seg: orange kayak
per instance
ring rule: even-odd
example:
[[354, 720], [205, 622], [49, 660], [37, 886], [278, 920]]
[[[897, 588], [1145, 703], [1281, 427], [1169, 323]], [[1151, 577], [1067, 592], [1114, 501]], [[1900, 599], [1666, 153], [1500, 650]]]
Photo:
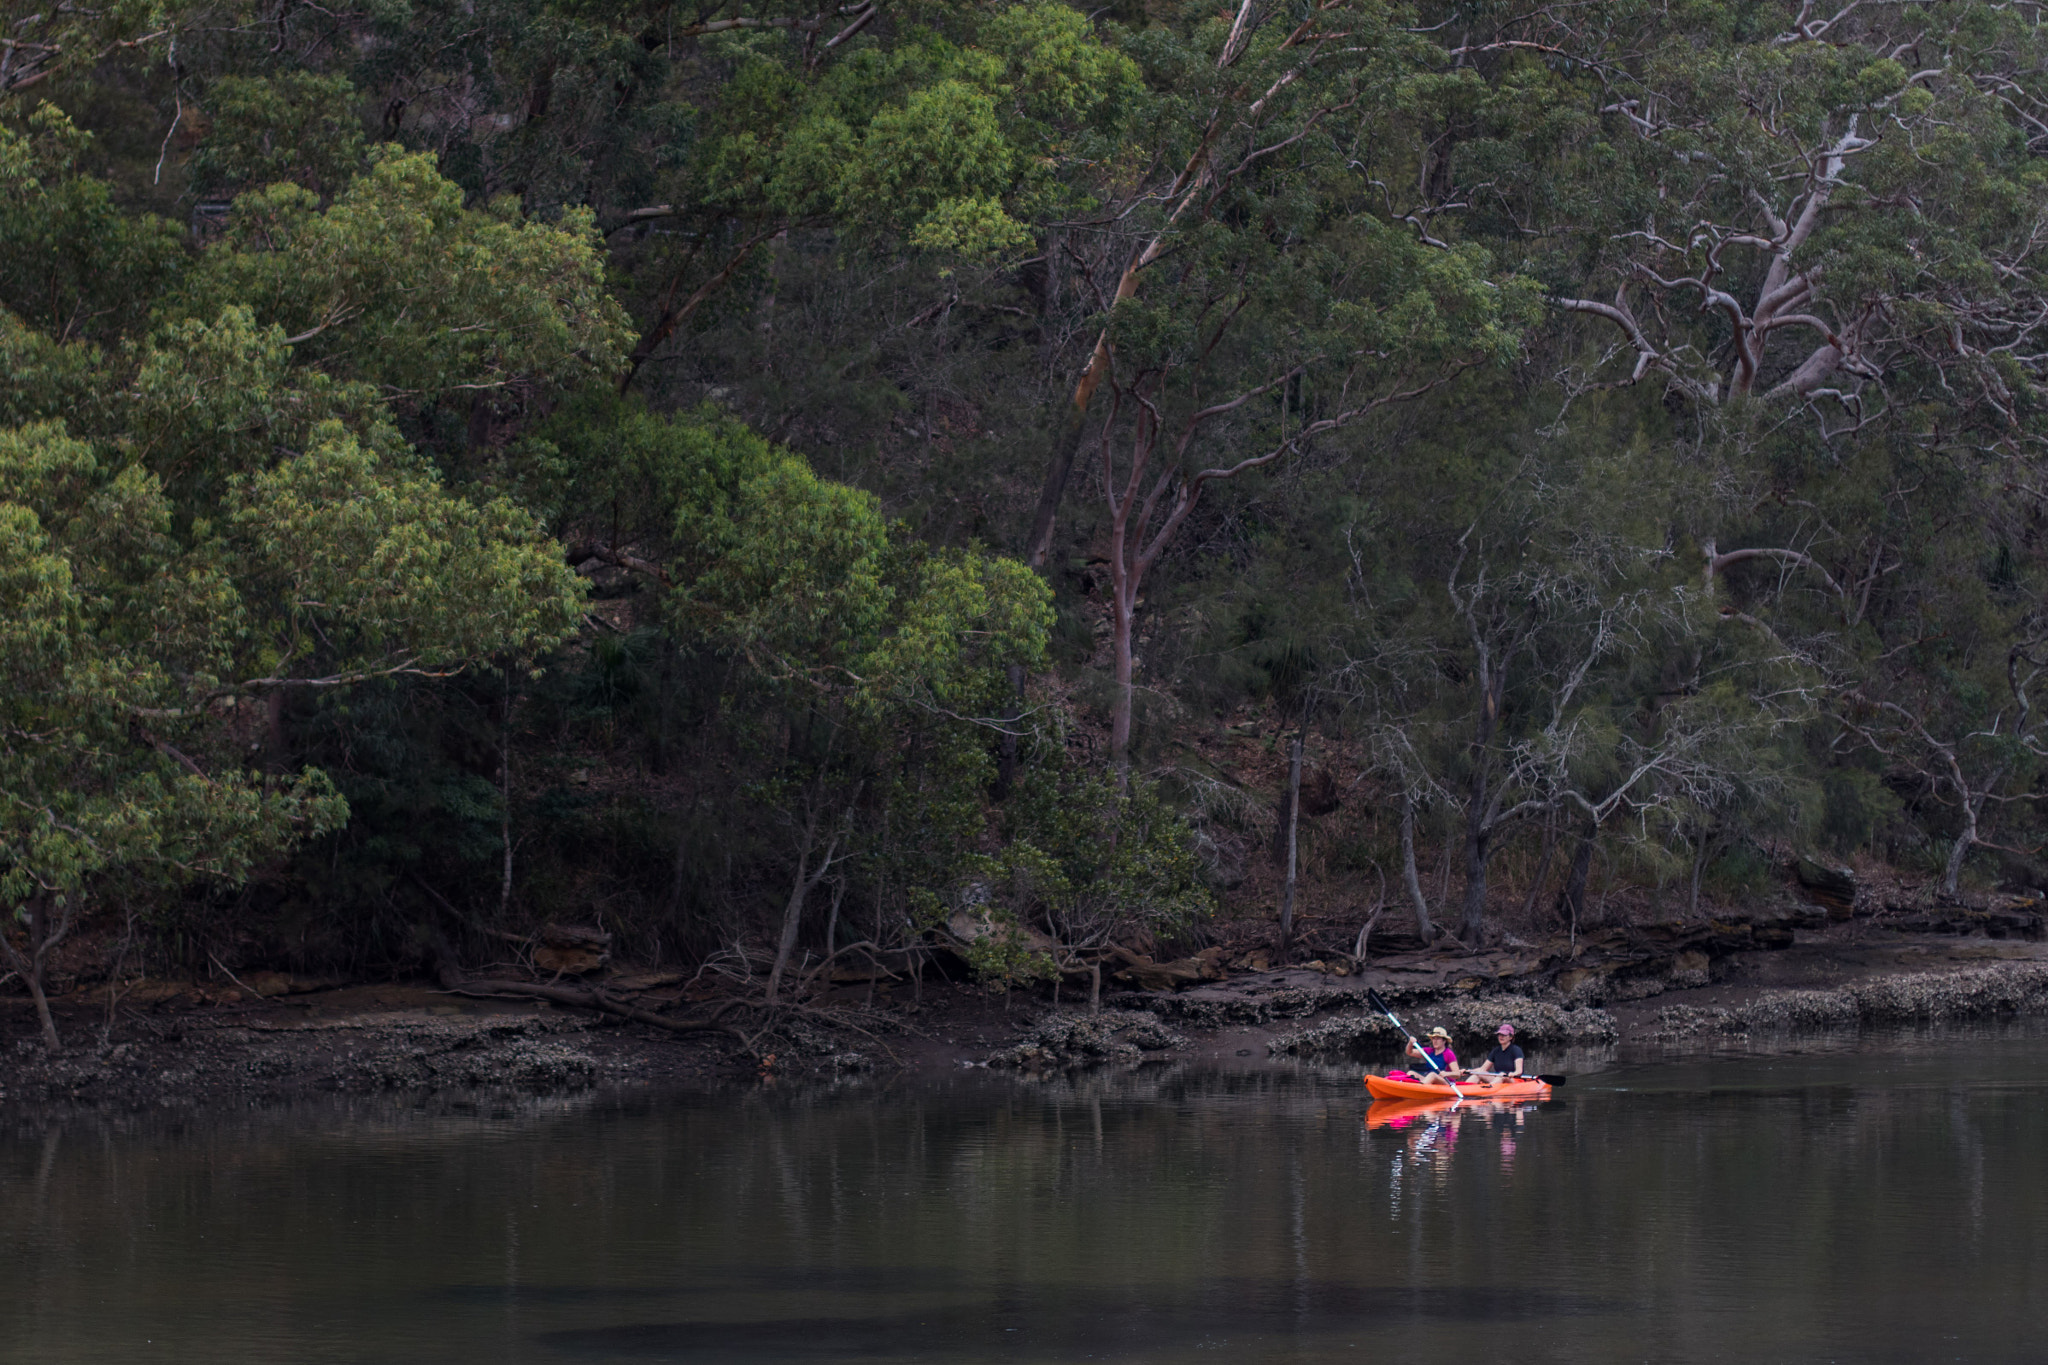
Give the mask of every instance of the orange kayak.
[[1534, 1078], [1504, 1081], [1491, 1085], [1484, 1082], [1461, 1082], [1451, 1086], [1410, 1081], [1399, 1081], [1367, 1073], [1363, 1082], [1373, 1099], [1443, 1100], [1459, 1097], [1506, 1100], [1547, 1098], [1551, 1092], [1550, 1086]]

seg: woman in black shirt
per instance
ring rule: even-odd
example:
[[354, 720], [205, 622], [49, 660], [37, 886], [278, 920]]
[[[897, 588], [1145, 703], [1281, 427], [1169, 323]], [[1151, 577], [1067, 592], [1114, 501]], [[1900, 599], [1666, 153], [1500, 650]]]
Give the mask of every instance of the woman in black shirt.
[[1488, 1054], [1480, 1066], [1467, 1073], [1469, 1078], [1482, 1080], [1489, 1084], [1498, 1084], [1501, 1078], [1521, 1078], [1524, 1074], [1525, 1055], [1522, 1048], [1514, 1043], [1515, 1029], [1511, 1023], [1503, 1022], [1496, 1031], [1496, 1046]]

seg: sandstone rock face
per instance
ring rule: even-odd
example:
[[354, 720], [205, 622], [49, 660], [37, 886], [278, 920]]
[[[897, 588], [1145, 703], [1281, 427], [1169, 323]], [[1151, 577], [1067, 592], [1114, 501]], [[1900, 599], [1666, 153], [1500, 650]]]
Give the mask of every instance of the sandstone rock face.
[[1852, 869], [1823, 862], [1809, 856], [1798, 859], [1794, 865], [1794, 875], [1801, 892], [1807, 899], [1824, 908], [1831, 922], [1845, 921], [1853, 917], [1858, 883]]
[[547, 924], [536, 935], [539, 941], [532, 953], [535, 968], [545, 972], [579, 976], [599, 971], [609, 964], [612, 935], [596, 928]]

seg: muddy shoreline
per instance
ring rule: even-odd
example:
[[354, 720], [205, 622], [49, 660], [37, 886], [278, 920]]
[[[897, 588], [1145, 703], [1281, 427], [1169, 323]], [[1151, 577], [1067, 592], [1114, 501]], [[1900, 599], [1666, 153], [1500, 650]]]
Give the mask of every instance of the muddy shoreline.
[[862, 1033], [809, 1020], [745, 1047], [729, 1033], [687, 1035], [541, 1002], [455, 998], [425, 983], [343, 986], [219, 997], [160, 991], [154, 1004], [121, 1003], [109, 1022], [103, 992], [82, 992], [56, 1005], [69, 1047], [54, 1057], [43, 1050], [27, 1000], [0, 998], [0, 1109], [53, 1103], [138, 1109], [195, 1107], [226, 1098], [272, 1101], [313, 1094], [470, 1091], [545, 1094], [644, 1084], [701, 1086], [989, 1067], [1033, 1075], [1178, 1058], [1363, 1063], [1388, 1059], [1399, 1045], [1393, 1028], [1364, 1008], [1363, 991], [1378, 988], [1415, 1022], [1444, 1023], [1469, 1048], [1502, 1017], [1514, 1018], [1533, 1054], [1639, 1045], [1770, 1047], [1805, 1030], [2048, 1014], [2048, 943], [1894, 932], [1855, 923], [1797, 932], [1791, 944], [1728, 948], [1702, 965], [1657, 943], [1643, 960], [1666, 964], [1660, 974], [1600, 972], [1608, 997], [1587, 991], [1582, 966], [1561, 964], [1528, 945], [1502, 953], [1386, 961], [1340, 977], [1309, 968], [1243, 973], [1178, 991], [1108, 991], [1101, 1012], [1017, 994], [1005, 998], [962, 983], [928, 983], [917, 1001], [891, 1006]]

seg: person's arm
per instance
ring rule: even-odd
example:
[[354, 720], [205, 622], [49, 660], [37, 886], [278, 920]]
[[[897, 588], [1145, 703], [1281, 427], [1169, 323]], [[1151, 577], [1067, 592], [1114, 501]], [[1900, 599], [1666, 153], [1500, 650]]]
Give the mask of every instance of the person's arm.
[[1513, 1061], [1513, 1074], [1518, 1077], [1525, 1075], [1524, 1065], [1527, 1055], [1518, 1046], [1516, 1050], [1517, 1054]]

